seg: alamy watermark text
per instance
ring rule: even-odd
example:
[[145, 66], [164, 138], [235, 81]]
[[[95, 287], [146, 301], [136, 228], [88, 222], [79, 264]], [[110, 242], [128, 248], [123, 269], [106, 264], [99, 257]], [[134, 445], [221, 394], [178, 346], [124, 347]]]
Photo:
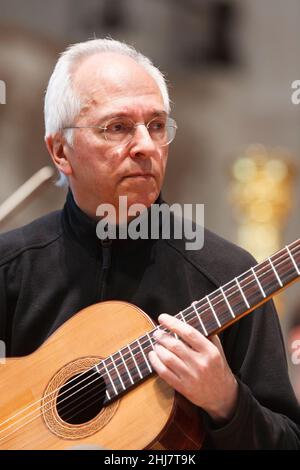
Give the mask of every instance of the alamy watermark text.
[[111, 204], [106, 203], [98, 206], [96, 214], [100, 219], [97, 224], [96, 231], [98, 238], [102, 240], [109, 239], [149, 239], [153, 240], [162, 239], [185, 239], [185, 250], [198, 250], [202, 248], [204, 243], [204, 204], [185, 204], [181, 205], [177, 203], [170, 205], [164, 203], [156, 204], [152, 204], [149, 209], [142, 204], [137, 204], [127, 205], [127, 196], [119, 196], [119, 205], [117, 208]]
[[0, 80], [0, 104], [6, 104], [6, 85], [4, 81], [2, 80]]
[[291, 85], [291, 88], [295, 91], [293, 91], [291, 96], [291, 100], [293, 104], [298, 105], [300, 102], [300, 80], [294, 80]]

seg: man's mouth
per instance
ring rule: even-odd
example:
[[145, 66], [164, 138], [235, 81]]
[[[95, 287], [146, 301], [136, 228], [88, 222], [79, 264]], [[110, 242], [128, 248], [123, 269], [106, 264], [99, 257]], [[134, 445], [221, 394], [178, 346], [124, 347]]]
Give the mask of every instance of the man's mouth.
[[155, 176], [151, 173], [142, 173], [138, 172], [140, 173], [133, 173], [125, 176], [124, 178], [143, 178], [147, 179], [152, 177], [153, 179], [154, 177]]

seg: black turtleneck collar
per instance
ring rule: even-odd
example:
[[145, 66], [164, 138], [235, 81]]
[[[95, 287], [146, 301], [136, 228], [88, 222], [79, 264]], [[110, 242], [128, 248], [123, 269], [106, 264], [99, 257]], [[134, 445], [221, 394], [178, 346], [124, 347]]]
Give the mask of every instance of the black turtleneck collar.
[[[91, 218], [79, 208], [75, 201], [71, 190], [69, 189], [63, 211], [62, 216], [64, 228], [69, 235], [86, 248], [98, 251], [101, 248], [102, 244], [101, 240], [97, 236], [96, 229], [98, 221]], [[137, 239], [139, 240], [132, 240], [128, 238], [126, 239], [121, 239], [113, 240], [114, 243], [122, 244], [122, 246], [130, 244], [138, 244], [147, 242], [147, 240]], [[163, 201], [160, 194], [154, 204], [162, 204]], [[148, 208], [148, 214], [150, 214], [150, 210]], [[149, 221], [149, 228], [150, 226], [150, 219]]]
[[97, 221], [91, 218], [80, 209], [77, 205], [75, 201], [72, 193], [70, 189], [69, 189], [66, 200], [63, 210], [63, 224], [68, 234], [75, 238], [79, 243], [87, 246], [96, 248], [100, 246], [100, 241], [97, 237], [96, 233], [96, 229]]

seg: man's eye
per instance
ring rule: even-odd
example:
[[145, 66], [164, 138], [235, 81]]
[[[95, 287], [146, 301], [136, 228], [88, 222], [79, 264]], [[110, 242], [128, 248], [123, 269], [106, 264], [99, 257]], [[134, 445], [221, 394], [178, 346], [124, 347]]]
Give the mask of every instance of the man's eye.
[[130, 128], [130, 126], [128, 123], [124, 122], [116, 122], [108, 125], [106, 129], [106, 132], [113, 133], [119, 133], [128, 132]]
[[149, 126], [150, 130], [157, 131], [159, 131], [165, 129], [165, 125], [166, 125], [165, 121], [157, 120], [153, 121], [149, 124]]

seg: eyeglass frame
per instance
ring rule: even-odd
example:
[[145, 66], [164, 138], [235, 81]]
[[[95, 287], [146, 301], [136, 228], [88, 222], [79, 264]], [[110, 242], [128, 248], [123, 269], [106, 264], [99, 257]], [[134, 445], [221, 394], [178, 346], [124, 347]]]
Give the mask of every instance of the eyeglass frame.
[[[166, 127], [171, 127], [175, 129], [174, 136], [170, 141], [165, 144], [159, 145], [152, 137], [149, 131], [149, 124], [159, 116], [156, 116], [146, 123], [140, 122], [135, 122], [130, 118], [126, 117], [126, 119], [134, 124], [132, 130], [137, 128], [138, 126], [142, 125], [146, 127], [150, 137], [153, 142], [162, 147], [169, 145], [174, 139], [176, 135], [176, 132], [178, 128], [176, 121], [167, 115], [166, 122], [171, 122], [171, 125], [166, 125]], [[122, 145], [121, 142], [114, 141], [107, 138], [106, 130], [108, 129], [107, 125], [114, 120], [120, 118], [124, 118], [124, 116], [115, 116], [107, 121], [104, 126], [100, 126], [95, 125], [91, 126], [67, 126], [62, 128], [63, 130], [76, 129], [96, 129], [101, 130], [104, 135], [105, 140], [110, 143], [114, 142]], [[129, 140], [122, 144], [127, 145], [133, 138], [133, 133]]]

